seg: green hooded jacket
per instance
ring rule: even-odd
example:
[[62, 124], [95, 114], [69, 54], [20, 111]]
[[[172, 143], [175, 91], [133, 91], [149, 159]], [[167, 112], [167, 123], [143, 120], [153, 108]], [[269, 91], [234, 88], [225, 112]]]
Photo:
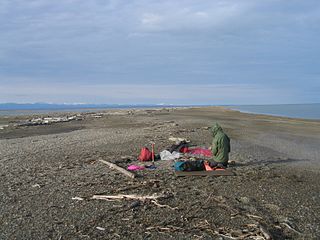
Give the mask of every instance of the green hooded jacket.
[[215, 124], [212, 128], [213, 140], [212, 144], [212, 148], [213, 160], [217, 162], [227, 164], [229, 159], [230, 145], [230, 140], [228, 136], [224, 133], [222, 128], [217, 124]]

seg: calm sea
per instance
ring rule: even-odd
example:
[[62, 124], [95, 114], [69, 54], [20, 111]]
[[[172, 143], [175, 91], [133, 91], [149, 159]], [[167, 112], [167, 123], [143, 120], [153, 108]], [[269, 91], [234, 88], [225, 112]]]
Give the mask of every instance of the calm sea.
[[320, 103], [316, 103], [318, 104], [292, 104], [270, 105], [244, 105], [232, 106], [228, 106], [230, 109], [237, 110], [242, 112], [260, 114], [265, 114], [269, 115], [289, 117], [293, 118], [316, 119], [320, 119]]

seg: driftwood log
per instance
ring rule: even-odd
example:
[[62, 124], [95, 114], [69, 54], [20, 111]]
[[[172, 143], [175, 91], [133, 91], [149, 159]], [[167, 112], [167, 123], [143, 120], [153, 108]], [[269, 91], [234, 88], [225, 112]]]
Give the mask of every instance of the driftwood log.
[[135, 178], [136, 176], [135, 174], [126, 170], [125, 169], [120, 167], [113, 163], [107, 162], [109, 161], [102, 160], [100, 159], [99, 161], [107, 165], [111, 168], [116, 170], [121, 173], [131, 178]]
[[164, 195], [151, 195], [147, 196], [133, 195], [127, 195], [121, 194], [119, 195], [94, 195], [93, 194], [92, 199], [105, 200], [123, 199], [131, 199], [143, 201], [150, 200], [157, 200], [157, 199], [165, 197]]
[[172, 210], [176, 210], [179, 208], [177, 207], [172, 207], [168, 205], [163, 205], [158, 203], [157, 200], [161, 198], [166, 198], [169, 196], [163, 195], [155, 195], [157, 194], [151, 195], [147, 195], [141, 196], [143, 195], [138, 195], [132, 194], [134, 195], [127, 195], [122, 194], [118, 195], [94, 195], [90, 198], [92, 199], [101, 200], [111, 201], [118, 200], [137, 200], [143, 202], [147, 201], [148, 200], [152, 203], [158, 207], [163, 208], [168, 208]]

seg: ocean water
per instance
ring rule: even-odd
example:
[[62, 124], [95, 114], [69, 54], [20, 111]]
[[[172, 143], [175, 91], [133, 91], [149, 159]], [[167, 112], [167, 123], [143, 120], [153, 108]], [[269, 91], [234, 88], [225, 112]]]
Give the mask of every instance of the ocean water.
[[320, 120], [320, 103], [316, 103], [314, 104], [290, 104], [268, 105], [244, 105], [232, 106], [228, 106], [228, 108], [239, 111], [249, 113], [262, 114], [287, 117], [293, 118], [314, 119]]

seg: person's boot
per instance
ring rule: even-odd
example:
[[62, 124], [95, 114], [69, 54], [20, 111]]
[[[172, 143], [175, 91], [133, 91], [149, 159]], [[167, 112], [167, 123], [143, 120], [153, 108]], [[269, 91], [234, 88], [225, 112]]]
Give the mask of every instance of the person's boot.
[[220, 168], [225, 169], [227, 167], [221, 163], [218, 163], [217, 166], [217, 168]]

